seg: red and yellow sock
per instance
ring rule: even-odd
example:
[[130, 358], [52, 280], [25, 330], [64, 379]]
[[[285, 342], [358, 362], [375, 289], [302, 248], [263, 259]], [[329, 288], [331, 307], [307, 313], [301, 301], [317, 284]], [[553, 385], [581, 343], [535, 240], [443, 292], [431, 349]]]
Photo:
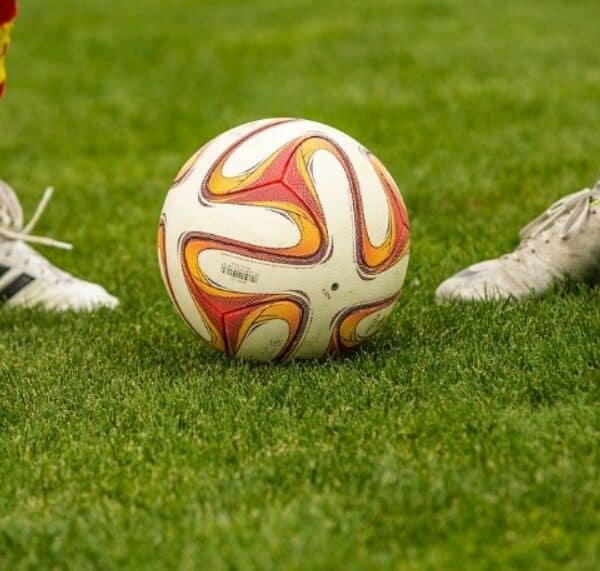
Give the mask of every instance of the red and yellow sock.
[[10, 34], [14, 19], [15, 19], [17, 10], [16, 5], [16, 0], [0, 0], [0, 98], [4, 90], [6, 78], [6, 73], [4, 63], [10, 40]]

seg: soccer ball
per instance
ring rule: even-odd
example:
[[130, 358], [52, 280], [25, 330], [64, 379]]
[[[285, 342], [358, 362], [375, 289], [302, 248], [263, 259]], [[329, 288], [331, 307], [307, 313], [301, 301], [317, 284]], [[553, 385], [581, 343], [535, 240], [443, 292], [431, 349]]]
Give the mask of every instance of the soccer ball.
[[301, 119], [266, 119], [236, 127], [210, 141], [185, 163], [169, 191], [161, 214], [158, 236], [159, 262], [164, 283], [177, 310], [190, 327], [215, 348], [232, 356], [266, 361], [338, 355], [360, 344], [378, 329], [392, 309], [404, 281], [408, 264], [409, 226], [405, 205], [395, 182], [379, 160], [351, 137], [326, 125]]

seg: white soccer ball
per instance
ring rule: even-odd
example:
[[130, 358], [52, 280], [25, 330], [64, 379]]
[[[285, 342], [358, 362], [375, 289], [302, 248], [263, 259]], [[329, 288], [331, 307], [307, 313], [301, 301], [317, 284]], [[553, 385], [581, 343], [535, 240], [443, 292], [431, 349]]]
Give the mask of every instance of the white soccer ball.
[[371, 336], [391, 311], [405, 279], [409, 256], [409, 224], [406, 209], [396, 183], [378, 159], [351, 137], [329, 126], [301, 119], [266, 119], [239, 126], [213, 139], [190, 158], [178, 174], [166, 198], [159, 225], [158, 244], [161, 273], [173, 303], [185, 321], [212, 346], [233, 356], [261, 360], [320, 357], [341, 354]]

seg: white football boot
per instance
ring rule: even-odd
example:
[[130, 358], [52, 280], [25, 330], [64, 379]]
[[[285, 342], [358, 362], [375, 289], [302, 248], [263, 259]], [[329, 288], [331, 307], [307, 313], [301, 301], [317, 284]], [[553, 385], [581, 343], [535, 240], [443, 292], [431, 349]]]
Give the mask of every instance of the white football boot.
[[48, 310], [65, 311], [91, 311], [102, 307], [115, 308], [119, 301], [98, 285], [78, 279], [57, 268], [28, 245], [27, 242], [67, 249], [72, 248], [69, 244], [42, 237], [32, 236], [31, 232], [47, 204], [52, 194], [52, 189], [47, 189], [31, 221], [24, 226], [21, 206], [13, 190], [0, 180], [0, 307], [40, 307]]
[[555, 284], [569, 279], [584, 280], [597, 275], [600, 270], [600, 180], [594, 188], [580, 191], [565, 197], [554, 204], [540, 216], [520, 231], [521, 243], [515, 251], [499, 258], [475, 264], [444, 281], [436, 291], [437, 302], [455, 301], [462, 302], [508, 299], [520, 299], [529, 295], [542, 296]]

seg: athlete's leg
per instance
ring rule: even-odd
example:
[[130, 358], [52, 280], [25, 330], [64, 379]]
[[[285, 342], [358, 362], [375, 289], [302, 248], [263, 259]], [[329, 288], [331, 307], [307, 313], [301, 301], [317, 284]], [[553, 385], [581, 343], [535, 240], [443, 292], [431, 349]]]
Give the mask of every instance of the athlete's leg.
[[13, 22], [16, 16], [16, 0], [0, 0], [0, 98], [2, 95], [4, 90], [6, 78], [5, 60], [10, 40], [10, 34]]
[[479, 301], [490, 299], [522, 298], [531, 294], [541, 296], [554, 284], [568, 279], [582, 280], [600, 273], [600, 180], [593, 189], [586, 189], [563, 198], [524, 228], [520, 233], [521, 243], [515, 251], [502, 257], [473, 265], [448, 279], [439, 286], [436, 295], [438, 301]]
[[[58, 310], [91, 310], [101, 307], [116, 307], [118, 300], [106, 292], [102, 287], [76, 278], [58, 269], [28, 245], [27, 242], [44, 244], [59, 247], [70, 247], [69, 245], [52, 240], [31, 235], [34, 225], [52, 193], [48, 190], [30, 224], [24, 225], [21, 206], [13, 190], [0, 180], [0, 306], [16, 307], [35, 306]], [[16, 0], [0, 0], [0, 98], [4, 89], [6, 76], [4, 64], [10, 38], [11, 27], [16, 15]]]

